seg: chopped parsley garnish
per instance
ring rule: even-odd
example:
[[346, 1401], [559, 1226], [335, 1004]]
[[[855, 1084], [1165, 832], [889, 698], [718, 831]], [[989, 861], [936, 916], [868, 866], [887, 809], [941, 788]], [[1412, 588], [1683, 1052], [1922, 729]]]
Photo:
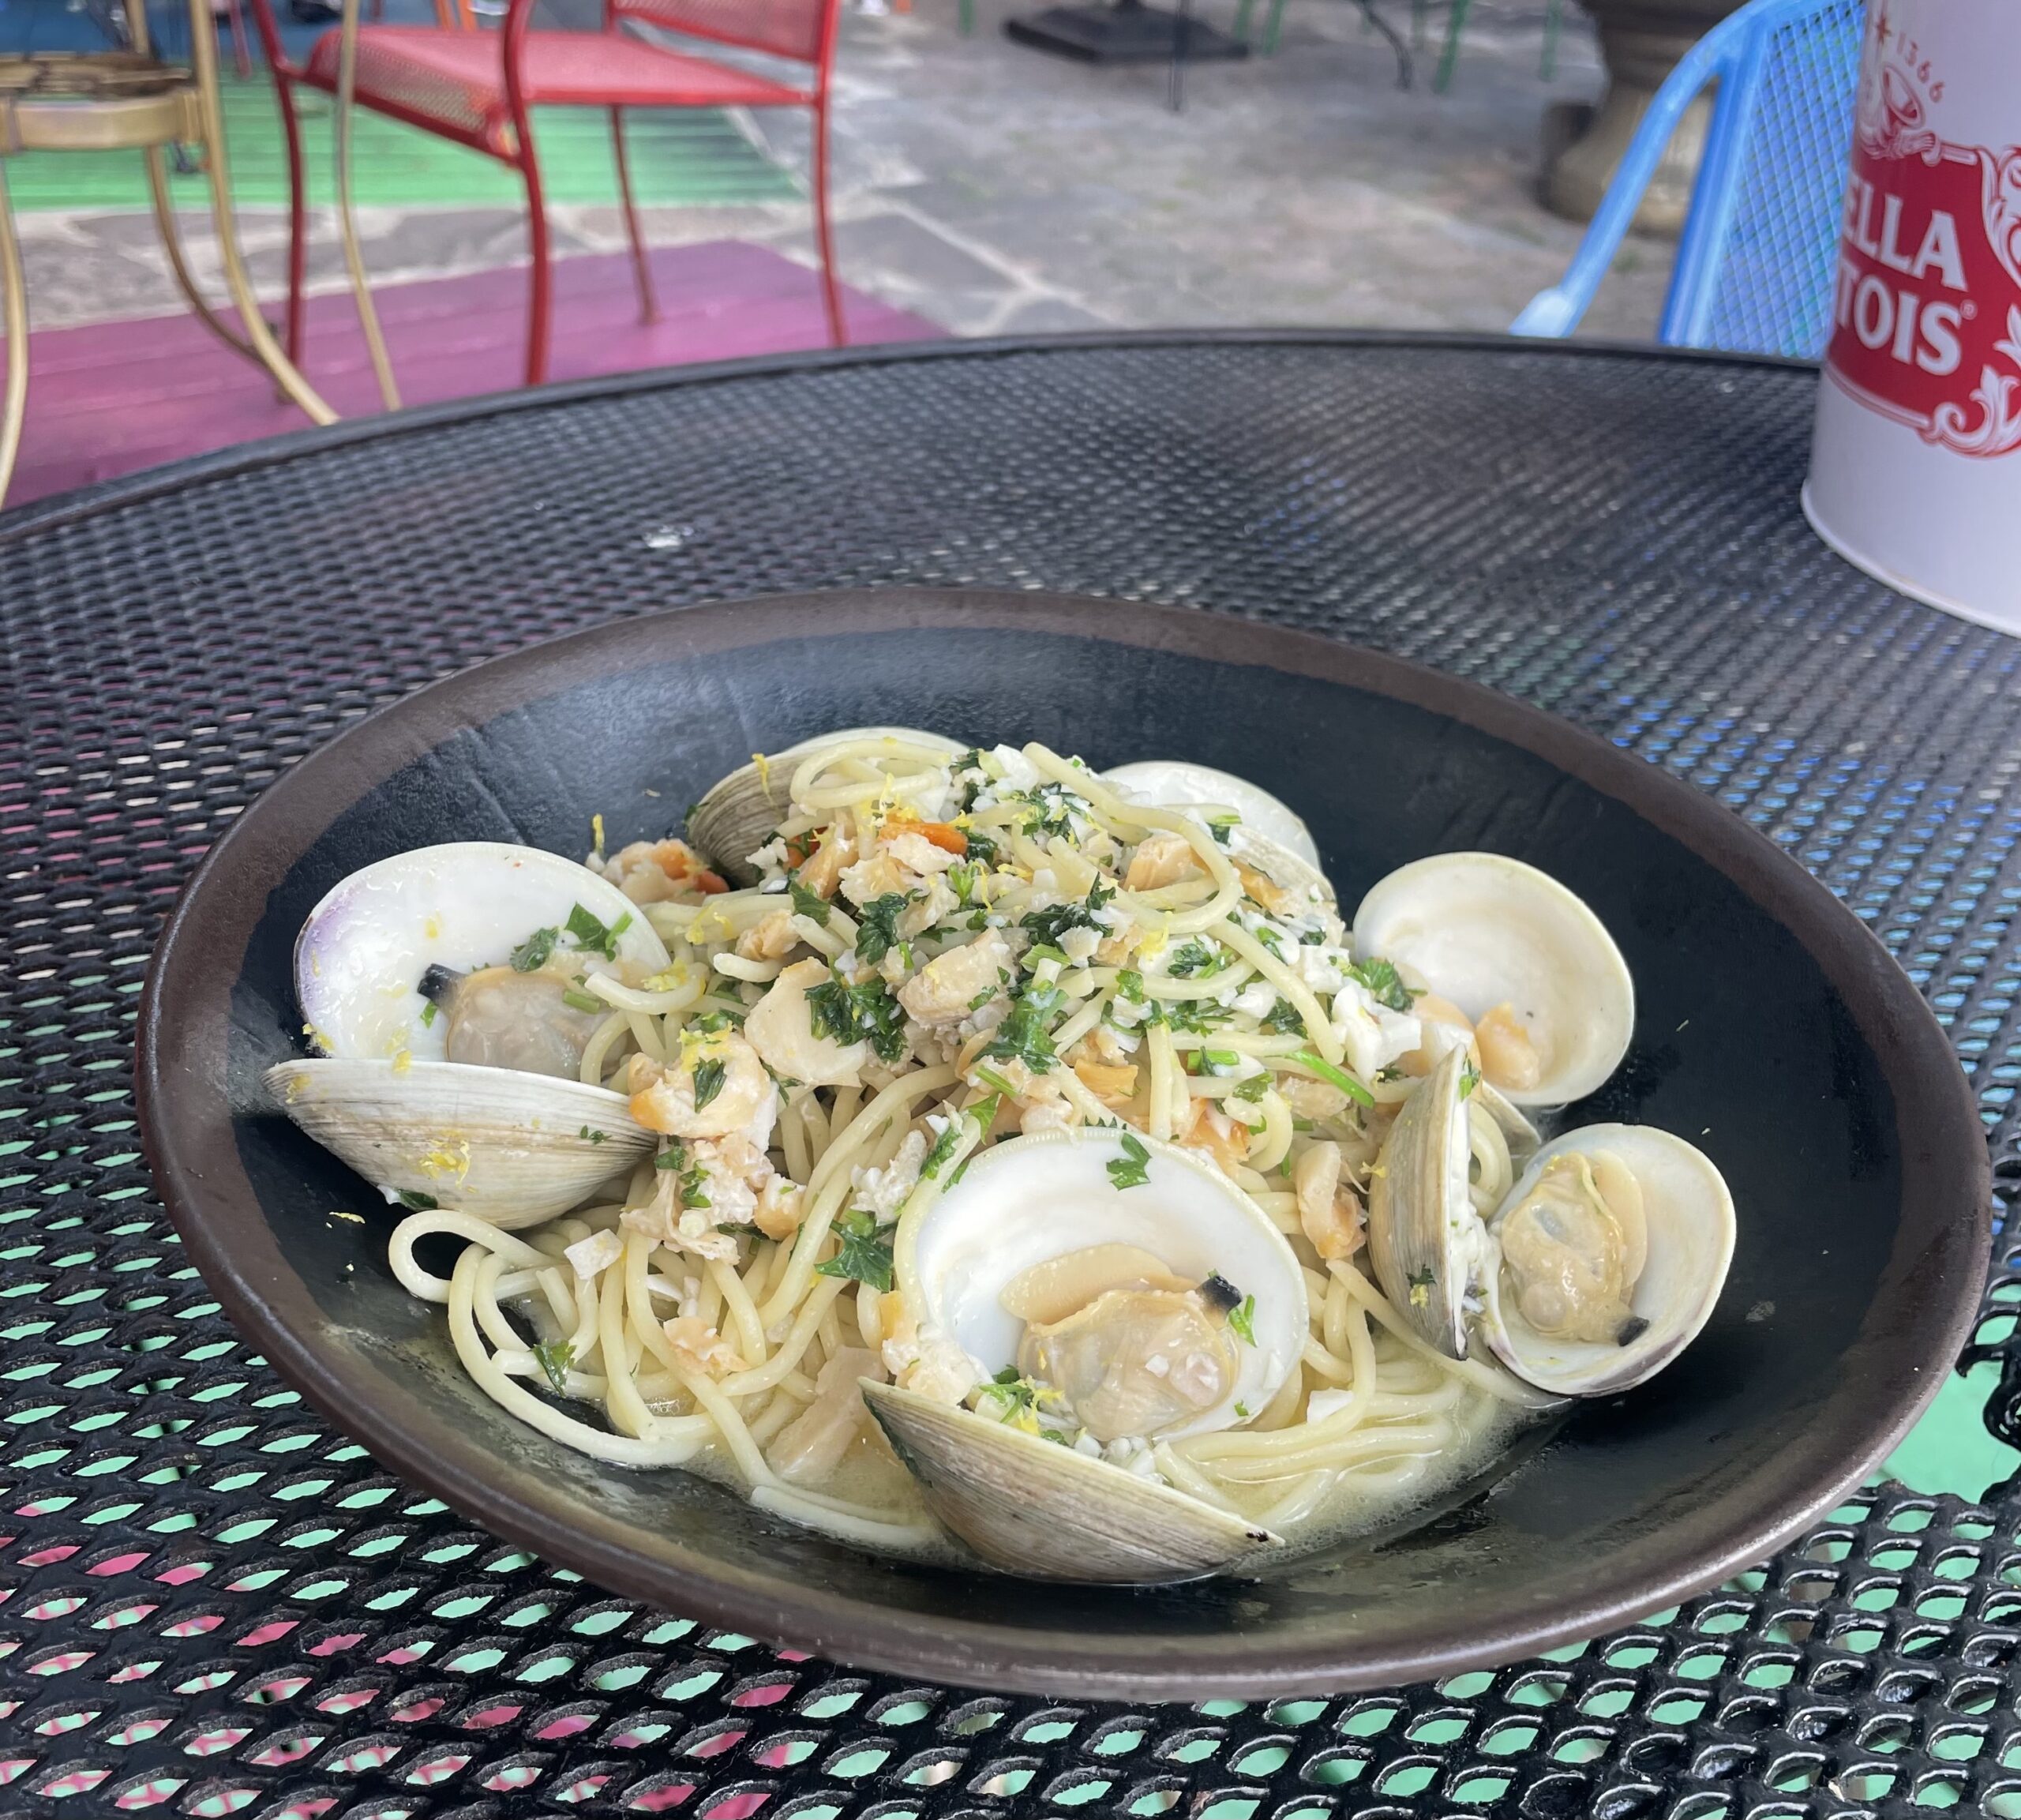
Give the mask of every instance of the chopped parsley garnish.
[[900, 940], [894, 924], [910, 901], [906, 894], [894, 892], [883, 895], [863, 907], [859, 914], [859, 928], [855, 946], [858, 957], [866, 966], [876, 966]]
[[984, 1053], [992, 1058], [1021, 1060], [1036, 1075], [1051, 1069], [1056, 1056], [1047, 1021], [1064, 1001], [1064, 994], [1056, 987], [1034, 985], [1029, 987], [1018, 999]]
[[951, 775], [958, 782], [961, 791], [960, 811], [965, 814], [973, 809], [977, 795], [993, 781], [984, 766], [981, 749], [972, 748], [960, 755], [951, 763]]
[[1146, 1000], [1141, 974], [1132, 969], [1123, 969], [1119, 971], [1116, 983], [1116, 996], [1130, 1003], [1142, 1004]]
[[977, 993], [969, 1002], [968, 1008], [971, 1011], [977, 1010], [991, 1001], [997, 995], [998, 989], [995, 987], [985, 987]]
[[727, 1014], [718, 1011], [707, 1013], [695, 1019], [687, 1026], [688, 1030], [697, 1034], [711, 1034], [728, 1029], [732, 1021]]
[[1307, 1068], [1352, 1099], [1365, 1105], [1374, 1105], [1373, 1094], [1351, 1075], [1307, 1048], [1298, 1052], [1289, 1059]]
[[697, 1061], [694, 1071], [694, 1109], [699, 1113], [716, 1098], [722, 1090], [726, 1076], [726, 1064], [721, 1057], [711, 1057]]
[[1244, 1402], [1238, 1400], [1232, 1406], [1239, 1420], [1248, 1420], [1250, 1415], [1250, 1411]]
[[656, 1169], [678, 1171], [685, 1169], [688, 1165], [688, 1154], [684, 1146], [676, 1143], [660, 1152], [654, 1159]]
[[514, 948], [510, 957], [510, 965], [514, 970], [527, 974], [538, 970], [552, 955], [561, 932], [557, 927], [546, 927], [534, 930], [524, 942]]
[[1482, 1079], [1480, 1071], [1470, 1060], [1463, 1064], [1459, 1087], [1459, 1098], [1463, 1101], [1470, 1096]]
[[1413, 1307], [1424, 1308], [1428, 1306], [1430, 1290], [1436, 1281], [1435, 1272], [1429, 1266], [1408, 1277], [1408, 1300]]
[[1210, 1000], [1192, 1000], [1165, 1004], [1149, 1022], [1165, 1023], [1175, 1032], [1207, 1035], [1225, 1023], [1228, 1014]]
[[432, 1000], [425, 1004], [420, 1015], [422, 1025], [425, 1027], [433, 1026], [439, 1011], [439, 1007]]
[[1038, 1388], [1032, 1381], [1022, 1376], [1014, 1365], [1005, 1367], [979, 1390], [976, 1412], [999, 1422], [1007, 1422], [1037, 1408]]
[[632, 918], [629, 912], [622, 914], [616, 923], [608, 926], [579, 902], [572, 906], [565, 929], [580, 951], [595, 952], [609, 960], [616, 959], [617, 938], [632, 924]]
[[439, 1204], [436, 1198], [422, 1191], [401, 1190], [397, 1191], [400, 1203], [412, 1211], [426, 1211], [436, 1210]]
[[557, 1394], [566, 1394], [568, 1387], [566, 1375], [573, 1360], [573, 1345], [571, 1341], [535, 1344], [532, 1354]]
[[1209, 1071], [1217, 1073], [1227, 1073], [1240, 1066], [1242, 1058], [1238, 1052], [1207, 1047], [1199, 1051], [1201, 1060]]
[[795, 914], [807, 917], [818, 925], [825, 927], [829, 921], [832, 906], [817, 894], [804, 885], [796, 878], [789, 880], [789, 887]]
[[578, 1138], [594, 1146], [600, 1145], [608, 1141], [608, 1134], [599, 1129], [591, 1128], [585, 1124], [579, 1129]]
[[1120, 1140], [1123, 1156], [1108, 1161], [1105, 1168], [1113, 1186], [1120, 1191], [1147, 1184], [1149, 1151], [1134, 1134], [1126, 1131]]
[[890, 1064], [900, 1060], [906, 1052], [902, 1012], [897, 1002], [881, 981], [873, 978], [849, 987], [834, 979], [809, 989], [805, 995], [812, 1033], [845, 1045], [867, 1039], [880, 1060]]
[[1064, 933], [1074, 928], [1104, 929], [1094, 914], [1108, 899], [1096, 897], [1103, 888], [1098, 882], [1085, 902], [1064, 902], [1026, 914], [1021, 920], [1021, 925], [1035, 944], [1057, 948]]
[[1216, 842], [1224, 847], [1229, 845], [1232, 832], [1241, 819], [1239, 814], [1231, 812], [1207, 818], [1207, 825]]
[[1172, 978], [1188, 978], [1206, 975], [1220, 970], [1225, 963], [1217, 950], [1198, 939], [1187, 940], [1175, 951], [1167, 965], [1166, 973]]
[[572, 1008], [586, 1012], [602, 1012], [609, 1008], [603, 1000], [588, 993], [572, 988], [564, 990], [562, 994], [563, 1003]]
[[1270, 1084], [1270, 1077], [1267, 1072], [1259, 1072], [1242, 1080], [1232, 1089], [1232, 1097], [1249, 1102], [1259, 1102], [1269, 1090]]
[[1226, 1317], [1228, 1326], [1245, 1344], [1253, 1346], [1256, 1344], [1253, 1327], [1255, 1304], [1254, 1295], [1246, 1295], [1239, 1304], [1228, 1311]]
[[874, 1216], [860, 1210], [844, 1214], [834, 1228], [840, 1247], [835, 1256], [815, 1266], [816, 1274], [867, 1283], [880, 1291], [890, 1291], [893, 1283], [891, 1245], [879, 1239]]
[[1415, 996], [1402, 981], [1394, 965], [1385, 959], [1374, 957], [1350, 966], [1348, 972], [1383, 1007], [1395, 1012], [1408, 1013]]
[[981, 868], [975, 864], [960, 862], [949, 868], [944, 876], [955, 895], [958, 906], [966, 909], [973, 906], [974, 891], [981, 875]]
[[1280, 996], [1261, 1020], [1261, 1026], [1265, 1030], [1282, 1034], [1303, 1034], [1306, 1027], [1303, 1015], [1292, 1005]]
[[996, 840], [987, 834], [971, 827], [962, 829], [966, 843], [966, 852], [968, 857], [984, 867], [995, 865], [1000, 850]]
[[1038, 962], [1052, 961], [1061, 967], [1070, 964], [1068, 957], [1063, 951], [1050, 944], [1039, 944], [1028, 949], [1023, 958], [1027, 970], [1030, 970]]
[[678, 1180], [680, 1204], [685, 1209], [707, 1209], [712, 1206], [712, 1199], [708, 1191], [708, 1180], [707, 1171], [700, 1164], [683, 1172]]
[[1261, 921], [1252, 933], [1259, 944], [1280, 961], [1284, 959], [1281, 936], [1275, 925]]
[[1021, 829], [1027, 838], [1037, 839], [1044, 836], [1071, 838], [1073, 818], [1076, 812], [1085, 814], [1087, 806], [1085, 801], [1057, 782], [1048, 781], [1040, 782], [1025, 795], [1029, 809]]
[[958, 1145], [963, 1135], [961, 1120], [954, 1120], [937, 1135], [921, 1163], [921, 1175], [929, 1179], [936, 1176]]

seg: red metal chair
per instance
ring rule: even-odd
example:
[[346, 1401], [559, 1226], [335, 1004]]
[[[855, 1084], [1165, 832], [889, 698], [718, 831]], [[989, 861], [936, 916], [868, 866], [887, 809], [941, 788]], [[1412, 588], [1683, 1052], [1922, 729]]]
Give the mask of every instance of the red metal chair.
[[[526, 382], [538, 385], [545, 376], [551, 302], [549, 242], [530, 112], [540, 105], [597, 106], [609, 110], [622, 205], [644, 321], [657, 317], [649, 259], [639, 225], [623, 137], [622, 111], [630, 107], [806, 107], [813, 114], [812, 187], [823, 303], [831, 345], [846, 340], [829, 219], [827, 133], [830, 85], [841, 0], [606, 0], [601, 32], [531, 30], [534, 0], [510, 0], [501, 29], [476, 31], [368, 24], [357, 28], [355, 103], [486, 154], [521, 172], [527, 190], [531, 275]], [[291, 230], [286, 339], [291, 358], [300, 358], [307, 223], [295, 84], [338, 93], [342, 31], [324, 32], [301, 66], [287, 59], [269, 0], [253, 0], [257, 25], [276, 86], [287, 142], [291, 186]], [[628, 32], [628, 21], [664, 28], [685, 37], [763, 53], [808, 67], [808, 81], [780, 80], [706, 58], [662, 49]]]

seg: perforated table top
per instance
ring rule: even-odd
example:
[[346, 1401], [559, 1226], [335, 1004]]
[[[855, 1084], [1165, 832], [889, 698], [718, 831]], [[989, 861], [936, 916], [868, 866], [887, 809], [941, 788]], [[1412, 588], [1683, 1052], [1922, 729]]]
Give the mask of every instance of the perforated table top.
[[[831, 585], [981, 583], [1157, 599], [1292, 624], [1387, 648], [1542, 703], [1688, 779], [1772, 834], [1869, 921], [1947, 1023], [1979, 1097], [2002, 1195], [2015, 1186], [2021, 644], [1903, 600], [1827, 552], [1799, 516], [1815, 372], [1724, 358], [1337, 334], [962, 346], [688, 370], [459, 407], [216, 456], [0, 520], [0, 1818], [139, 1812], [295, 1820], [673, 1813], [718, 1820], [1063, 1813], [1269, 1820], [1400, 1814], [1565, 1816], [2021, 1813], [2021, 1503], [1870, 1492], [1732, 1588], [1553, 1659], [1372, 1697], [1146, 1709], [1011, 1698], [867, 1677], [629, 1604], [475, 1531], [345, 1441], [250, 1353], [177, 1251], [138, 1154], [130, 1088], [133, 1016], [148, 950], [174, 894], [206, 846], [282, 768], [369, 708], [468, 663], [606, 617], [706, 599]], [[2003, 1221], [1975, 1354], [2004, 1363], [1992, 1422], [2012, 1435], [2016, 1271]]]

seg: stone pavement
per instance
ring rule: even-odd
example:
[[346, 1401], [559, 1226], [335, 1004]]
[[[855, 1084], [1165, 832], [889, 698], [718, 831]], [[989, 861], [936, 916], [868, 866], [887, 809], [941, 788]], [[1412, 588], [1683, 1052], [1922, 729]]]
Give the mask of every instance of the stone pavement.
[[[1002, 19], [1033, 4], [977, 0], [975, 34], [958, 35], [954, 0], [917, 0], [912, 13], [847, 18], [838, 67], [835, 143], [842, 261], [850, 282], [966, 336], [1099, 326], [1324, 324], [1496, 329], [1563, 268], [1579, 235], [1535, 201], [1542, 115], [1550, 99], [1593, 99], [1602, 81], [1589, 30], [1569, 5], [1554, 81], [1539, 78], [1543, 0], [1478, 0], [1450, 94], [1428, 88], [1444, 9], [1434, 7], [1415, 88], [1399, 92], [1392, 52], [1342, 0], [1291, 0], [1277, 54], [1190, 68], [1183, 112], [1169, 111], [1164, 66], [1099, 69], [1022, 49], [1002, 37]], [[144, 215], [72, 212], [22, 217], [36, 323], [43, 326], [177, 308]], [[490, 208], [367, 210], [362, 217], [373, 276], [387, 281], [485, 268], [524, 257], [518, 212]], [[812, 259], [804, 209], [786, 204], [652, 209], [649, 233], [662, 245], [738, 237]], [[1588, 332], [1640, 337], [1652, 332], [1670, 254], [1661, 242], [1632, 242], [1586, 326]], [[575, 206], [554, 211], [561, 251], [610, 250], [623, 244], [614, 209]], [[247, 210], [242, 227], [265, 295], [278, 289], [285, 223], [276, 211]], [[783, 114], [740, 123], [789, 170], [804, 169], [804, 121]], [[317, 288], [342, 284], [333, 228], [319, 233]], [[200, 220], [190, 219], [198, 270], [216, 266]], [[1226, 25], [1233, 0], [1207, 0], [1201, 16]], [[1406, 0], [1379, 0], [1399, 28], [1408, 26]]]

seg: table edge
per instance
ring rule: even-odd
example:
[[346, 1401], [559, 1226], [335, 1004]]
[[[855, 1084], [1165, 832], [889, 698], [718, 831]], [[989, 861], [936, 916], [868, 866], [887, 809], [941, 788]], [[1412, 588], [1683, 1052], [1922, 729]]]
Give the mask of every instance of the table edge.
[[1322, 326], [1127, 329], [878, 343], [755, 355], [514, 388], [300, 429], [144, 469], [0, 512], [0, 546], [190, 486], [363, 444], [524, 411], [728, 381], [939, 361], [995, 358], [1040, 353], [1237, 346], [1437, 351], [1596, 360], [1630, 360], [1815, 373], [1818, 362], [1781, 356], [1609, 339], [1569, 340], [1475, 331], [1339, 328]]

